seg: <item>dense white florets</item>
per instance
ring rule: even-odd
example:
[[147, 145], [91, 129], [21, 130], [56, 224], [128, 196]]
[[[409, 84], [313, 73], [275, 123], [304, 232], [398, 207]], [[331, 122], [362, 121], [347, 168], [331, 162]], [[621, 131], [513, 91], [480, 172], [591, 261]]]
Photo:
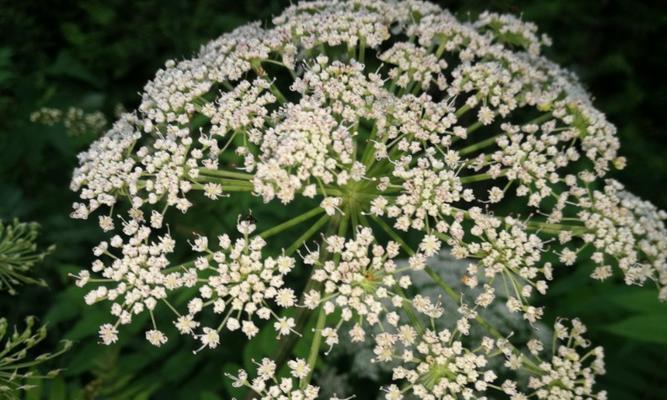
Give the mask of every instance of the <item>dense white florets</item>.
[[[595, 349], [593, 365], [583, 366], [592, 356], [577, 355], [586, 344], [580, 322], [569, 331], [556, 324], [556, 336], [562, 343], [551, 360], [538, 361], [522, 355], [502, 337], [484, 337], [476, 347], [467, 346], [471, 324], [480, 319], [479, 311], [499, 302], [534, 325], [544, 312], [533, 304], [533, 293], [545, 294], [557, 264], [570, 265], [587, 256], [597, 265], [591, 276], [604, 280], [620, 269], [627, 284], [658, 283], [661, 298], [667, 298], [667, 232], [664, 212], [626, 192], [618, 182], [602, 180], [611, 169], [624, 164], [614, 126], [597, 110], [575, 76], [543, 57], [541, 49], [551, 43], [534, 25], [512, 16], [485, 13], [472, 21], [460, 21], [437, 6], [422, 1], [332, 0], [294, 4], [264, 29], [259, 23], [246, 25], [207, 44], [190, 60], [168, 63], [144, 89], [138, 111], [124, 115], [110, 130], [81, 155], [70, 186], [81, 195], [71, 216], [84, 219], [94, 213], [110, 239], [97, 246], [91, 270], [77, 274], [77, 285], [96, 284], [86, 296], [87, 303], [109, 300], [114, 323], [100, 326], [100, 340], [107, 345], [118, 341], [118, 326], [146, 311], [154, 325], [144, 336], [157, 347], [168, 341], [154, 317], [155, 306], [169, 308], [177, 331], [195, 338], [202, 349], [219, 347], [227, 331], [240, 331], [251, 339], [264, 326], [272, 326], [279, 337], [302, 333], [293, 314], [318, 313], [309, 361], [289, 361], [290, 377], [277, 377], [275, 361], [264, 359], [252, 381], [244, 370], [233, 379], [265, 398], [315, 399], [319, 390], [308, 383], [321, 342], [330, 348], [343, 340], [360, 341], [375, 337], [377, 361], [395, 363], [393, 380], [407, 383], [407, 389], [394, 384], [383, 388], [388, 399], [402, 399], [406, 390], [422, 399], [485, 398], [487, 391], [500, 390], [515, 400], [538, 398], [604, 398], [592, 390], [595, 375], [602, 373], [601, 351]], [[254, 218], [237, 220], [237, 240], [221, 232], [217, 240], [201, 235], [183, 239], [180, 229], [169, 230], [175, 213], [214, 207], [239, 206], [238, 197], [251, 196], [270, 207], [283, 207], [291, 219], [257, 233]], [[429, 258], [446, 249], [467, 264], [462, 283], [475, 295], [470, 305], [429, 267]], [[452, 318], [439, 299], [416, 292], [408, 272], [428, 275], [457, 305], [456, 330], [435, 328], [437, 320]], [[313, 273], [301, 294], [285, 284], [302, 263]], [[303, 224], [287, 250], [272, 248], [271, 237]], [[520, 379], [498, 382], [501, 368], [527, 370], [532, 376], [523, 390]], [[196, 256], [180, 265], [169, 259], [182, 247]], [[184, 304], [172, 304], [170, 293], [191, 293]], [[489, 361], [502, 354], [507, 359], [502, 367]], [[531, 341], [528, 347], [535, 357], [542, 345]], [[209, 309], [220, 318], [210, 327], [211, 316], [202, 317]], [[300, 214], [301, 202], [310, 203], [313, 210]], [[409, 259], [403, 268], [394, 260], [401, 256]], [[326, 231], [319, 243], [311, 244], [319, 231]]]

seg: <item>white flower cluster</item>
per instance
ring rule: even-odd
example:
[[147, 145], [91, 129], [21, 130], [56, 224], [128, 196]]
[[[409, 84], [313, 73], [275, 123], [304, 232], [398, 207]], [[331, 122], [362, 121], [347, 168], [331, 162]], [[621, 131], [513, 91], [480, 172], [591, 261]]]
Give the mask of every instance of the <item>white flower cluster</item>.
[[[145, 87], [138, 110], [126, 114], [80, 156], [70, 187], [80, 194], [71, 216], [84, 219], [97, 212], [100, 226], [111, 237], [93, 250], [99, 259], [76, 276], [78, 285], [95, 284], [85, 301], [109, 300], [115, 323], [102, 324], [99, 335], [106, 345], [118, 341], [118, 325], [130, 323], [134, 315], [147, 311], [153, 323], [145, 338], [159, 347], [168, 340], [155, 321], [153, 310], [161, 303], [174, 313], [176, 329], [199, 340], [201, 349], [218, 347], [227, 331], [241, 331], [250, 339], [271, 324], [279, 337], [298, 333], [298, 318], [318, 313], [309, 361], [291, 361], [292, 379], [274, 380], [278, 366], [266, 359], [259, 367], [263, 371], [250, 384], [241, 372], [235, 381], [266, 398], [314, 399], [319, 391], [309, 382], [321, 341], [330, 348], [339, 342], [338, 329], [349, 324], [351, 341], [376, 338], [378, 359], [399, 361], [394, 379], [407, 381], [413, 393], [420, 398], [483, 398], [488, 388], [500, 389], [514, 398], [594, 398], [592, 382], [602, 368], [582, 369], [576, 351], [582, 330], [576, 322], [566, 345], [551, 362], [526, 361], [492, 334], [471, 350], [464, 346], [472, 321], [481, 319], [479, 311], [500, 303], [534, 325], [544, 314], [531, 295], [546, 292], [555, 268], [589, 258], [597, 265], [591, 276], [604, 280], [620, 269], [627, 284], [657, 283], [661, 298], [667, 298], [667, 214], [628, 193], [615, 181], [604, 181], [611, 169], [624, 167], [615, 128], [596, 107], [574, 76], [541, 55], [550, 38], [538, 35], [536, 26], [511, 16], [484, 13], [475, 21], [460, 21], [434, 4], [414, 0], [323, 0], [292, 5], [267, 28], [251, 23], [208, 43], [191, 60], [169, 61]], [[196, 257], [175, 266], [167, 259], [188, 241], [168, 229], [176, 212], [237, 206], [242, 195], [284, 210], [291, 218], [258, 234], [253, 219], [238, 219], [239, 239], [220, 234], [214, 247], [205, 236], [196, 236], [189, 247]], [[469, 306], [466, 294], [452, 289], [428, 264], [443, 249], [465, 262], [464, 285], [475, 297]], [[429, 277], [457, 304], [460, 320], [448, 313], [440, 299], [416, 293], [409, 275], [415, 272]], [[497, 386], [490, 355], [504, 354], [511, 365], [534, 374], [526, 390], [519, 379]], [[298, 252], [313, 273], [302, 294], [286, 287], [299, 263], [293, 253]], [[279, 255], [269, 239], [279, 233], [295, 240]], [[172, 292], [189, 293], [185, 313], [171, 299]], [[456, 330], [435, 329], [435, 321], [453, 317]], [[389, 399], [403, 398], [404, 389], [389, 385], [385, 391]], [[208, 326], [208, 309], [222, 317], [218, 326]], [[394, 262], [399, 255], [410, 257], [406, 268]], [[324, 231], [315, 251], [310, 242]], [[299, 214], [302, 204], [311, 204], [312, 210]]]
[[[163, 272], [169, 264], [167, 256], [174, 251], [175, 242], [168, 233], [159, 237], [158, 241], [150, 241], [151, 228], [140, 224], [135, 220], [123, 223], [123, 234], [128, 238], [124, 239], [119, 235], [113, 236], [109, 242], [103, 240], [93, 251], [98, 258], [93, 262], [90, 270], [101, 277], [92, 277], [88, 270], [81, 271], [76, 277], [78, 287], [91, 283], [100, 284], [96, 288], [88, 292], [85, 297], [86, 304], [91, 304], [104, 300], [112, 301], [110, 310], [116, 321], [115, 325], [105, 324], [100, 329], [100, 336], [105, 345], [117, 341], [117, 326], [131, 323], [134, 315], [146, 312], [151, 314], [160, 301], [166, 300], [168, 292], [181, 285]], [[152, 343], [159, 343], [163, 340], [157, 340], [157, 334], [146, 335]], [[102, 257], [109, 260], [105, 263]]]
[[446, 82], [442, 70], [446, 68], [447, 64], [445, 60], [439, 59], [434, 55], [427, 52], [427, 50], [407, 42], [398, 42], [377, 58], [388, 64], [397, 65], [388, 71], [388, 77], [395, 81], [398, 87], [407, 89], [409, 84], [419, 84], [415, 89], [427, 90], [434, 79], [436, 80], [440, 89], [446, 88]]
[[88, 134], [97, 135], [104, 131], [107, 126], [107, 120], [103, 113], [98, 111], [89, 113], [80, 108], [70, 107], [66, 110], [56, 108], [44, 107], [32, 112], [29, 118], [31, 122], [52, 126], [61, 123], [63, 124], [67, 131], [68, 135], [77, 136]]
[[[507, 341], [499, 340], [497, 346], [506, 358], [505, 367], [516, 370], [522, 365], [528, 365], [529, 379], [526, 390], [518, 390], [514, 382], [506, 381], [502, 384], [503, 391], [510, 396], [512, 400], [525, 400], [529, 398], [566, 400], [577, 399], [606, 400], [607, 396], [605, 391], [598, 392], [593, 388], [596, 376], [604, 374], [605, 370], [602, 347], [597, 347], [590, 349], [590, 342], [582, 336], [586, 332], [586, 328], [579, 320], [575, 319], [570, 322], [571, 327], [567, 327], [563, 321], [555, 321], [553, 347], [549, 355], [545, 348], [544, 344], [535, 338], [526, 344], [530, 354], [520, 354]], [[549, 357], [543, 358], [546, 352]]]
[[[391, 241], [384, 247], [374, 243], [375, 239], [371, 229], [366, 227], [359, 230], [353, 239], [348, 240], [339, 236], [329, 236], [324, 239], [324, 249], [308, 253], [304, 258], [304, 263], [316, 266], [311, 279], [323, 285], [322, 295], [317, 289], [312, 289], [305, 293], [305, 308], [314, 309], [322, 305], [325, 313], [330, 314], [337, 310], [341, 311], [341, 318], [335, 330], [327, 332], [327, 344], [333, 346], [339, 341], [336, 331], [343, 322], [351, 321], [355, 323], [349, 333], [351, 340], [357, 342], [364, 340], [365, 334], [364, 325], [378, 325], [381, 315], [386, 313], [386, 303], [390, 302], [395, 307], [399, 308], [408, 303], [423, 314], [436, 318], [442, 314], [442, 310], [428, 299], [420, 296], [413, 298], [406, 298], [402, 291], [411, 287], [411, 281], [408, 275], [400, 273], [408, 269], [415, 270], [423, 269], [426, 259], [423, 255], [416, 255], [410, 259], [409, 266], [405, 268], [397, 268], [394, 258], [399, 254], [400, 248], [399, 244]], [[386, 316], [390, 324], [396, 325], [400, 319], [396, 312], [389, 312]], [[327, 259], [321, 261], [321, 252], [326, 252]]]
[[[395, 333], [382, 333], [376, 336], [375, 361], [382, 363], [399, 363], [393, 368], [392, 380], [405, 382], [400, 388], [395, 383], [384, 387], [388, 400], [402, 400], [407, 392], [420, 399], [488, 399], [490, 394], [501, 392], [513, 400], [526, 400], [530, 398], [569, 400], [575, 399], [606, 400], [606, 391], [596, 392], [593, 387], [596, 376], [605, 373], [602, 348], [587, 349], [591, 345], [583, 336], [587, 329], [576, 318], [569, 329], [562, 321], [557, 321], [554, 327], [553, 349], [546, 349], [539, 339], [531, 339], [526, 345], [526, 353], [520, 352], [508, 339], [483, 337], [472, 346], [459, 329], [419, 332], [409, 325], [399, 326]], [[503, 376], [519, 370], [528, 375], [527, 389], [519, 388], [516, 379], [506, 379], [500, 383], [499, 373]], [[502, 370], [491, 370], [497, 357], [503, 357]], [[551, 350], [553, 354], [550, 359], [542, 359], [547, 350]]]
[[[583, 230], [576, 232], [583, 239], [583, 243], [579, 248], [565, 252], [561, 257], [567, 261], [567, 254], [579, 254], [584, 246], [589, 245], [595, 250], [590, 257], [597, 265], [592, 275], [596, 279], [604, 280], [612, 275], [612, 266], [616, 266], [623, 272], [626, 283], [643, 285], [649, 279], [657, 282], [661, 288], [659, 296], [663, 300], [667, 300], [667, 229], [664, 222], [667, 218], [667, 213], [658, 209], [650, 203], [642, 200], [625, 190], [619, 182], [609, 179], [603, 189], [585, 193], [577, 199], [581, 208], [577, 216], [584, 226]], [[560, 240], [567, 243], [572, 235], [562, 232]]]
[[302, 385], [306, 377], [310, 374], [311, 370], [309, 366], [304, 359], [295, 359], [287, 362], [291, 374], [287, 377], [277, 378], [276, 363], [268, 358], [264, 358], [261, 363], [257, 363], [257, 376], [252, 381], [248, 381], [249, 374], [243, 370], [239, 370], [236, 376], [229, 374], [227, 375], [234, 380], [233, 385], [236, 387], [248, 386], [251, 390], [261, 396], [262, 399], [270, 400], [273, 399], [280, 400], [284, 399], [295, 400], [314, 400], [318, 398], [319, 388], [310, 384]]
[[[192, 334], [192, 328], [200, 324], [194, 321], [195, 316], [210, 306], [215, 314], [225, 315], [217, 329], [218, 333], [224, 327], [230, 331], [240, 330], [250, 339], [260, 331], [253, 320], [253, 316], [263, 320], [276, 319], [276, 329], [280, 335], [289, 334], [294, 324], [293, 318], [279, 317], [272, 311], [269, 300], [283, 308], [295, 306], [296, 298], [293, 290], [284, 287], [284, 276], [291, 271], [295, 264], [294, 258], [285, 256], [262, 258], [262, 250], [267, 243], [260, 236], [248, 237], [255, 231], [255, 223], [243, 220], [238, 223], [237, 229], [244, 236], [233, 242], [226, 233], [218, 237], [219, 251], [210, 250], [207, 237], [198, 237], [192, 245], [193, 251], [208, 254], [195, 259], [194, 266], [184, 273], [196, 277], [201, 270], [210, 272], [205, 279], [198, 278], [198, 294], [188, 302], [188, 315], [179, 317], [176, 324], [181, 333]], [[196, 335], [201, 338], [204, 346], [215, 347], [204, 342], [204, 336]]]
[[[486, 338], [482, 342], [478, 354], [465, 348], [461, 342], [455, 339], [450, 331], [446, 329], [439, 332], [428, 330], [420, 334], [409, 325], [401, 325], [395, 334], [383, 333], [376, 337], [377, 346], [374, 351], [378, 362], [389, 362], [395, 357], [401, 360], [401, 365], [393, 369], [392, 380], [404, 380], [408, 382], [410, 390], [417, 398], [424, 399], [471, 398], [484, 398], [481, 394], [485, 392], [489, 384], [494, 382], [497, 377], [493, 371], [486, 369], [488, 362], [487, 357], [494, 348], [493, 340]], [[404, 390], [395, 385], [391, 385], [385, 389], [387, 393], [386, 398], [394, 400], [402, 399]]]
[[[237, 229], [243, 236], [234, 241], [226, 234], [218, 236], [218, 250], [211, 250], [205, 236], [198, 236], [191, 245], [193, 251], [206, 254], [195, 259], [189, 267], [181, 266], [176, 272], [165, 269], [169, 264], [166, 256], [174, 251], [175, 242], [169, 234], [162, 236], [158, 242], [148, 243], [149, 227], [137, 225], [135, 220], [124, 224], [124, 233], [130, 237], [125, 244], [120, 236], [114, 236], [109, 243], [103, 241], [94, 249], [95, 255], [111, 257], [111, 261], [107, 266], [98, 258], [90, 269], [104, 277], [91, 279], [90, 271], [85, 270], [76, 275], [78, 287], [94, 282], [102, 284], [86, 294], [86, 303], [91, 304], [104, 300], [112, 301], [111, 314], [117, 318], [116, 324], [104, 324], [100, 329], [101, 340], [106, 344], [115, 343], [118, 338], [117, 325], [131, 323], [133, 315], [147, 311], [151, 316], [154, 328], [146, 332], [146, 338], [151, 344], [159, 346], [167, 342], [167, 338], [163, 332], [157, 329], [153, 311], [160, 301], [164, 303], [175, 313], [174, 325], [181, 334], [193, 335], [201, 341], [202, 347], [216, 348], [220, 341], [219, 334], [225, 328], [230, 331], [240, 330], [250, 339], [260, 331], [253, 319], [266, 320], [275, 319], [274, 325], [279, 336], [290, 334], [295, 326], [294, 319], [277, 315], [270, 306], [270, 301], [283, 308], [293, 307], [297, 301], [294, 291], [284, 287], [284, 276], [291, 271], [295, 264], [294, 258], [285, 256], [262, 258], [262, 250], [267, 243], [259, 236], [249, 237], [255, 230], [255, 223], [239, 219]], [[195, 287], [198, 292], [187, 302], [187, 314], [180, 314], [167, 298], [167, 293], [178, 289]], [[204, 326], [200, 333], [196, 333], [201, 323], [197, 318], [206, 308], [211, 308], [214, 314], [222, 315], [222, 320], [216, 329]], [[118, 247], [123, 256], [119, 258], [109, 251]]]
[[496, 278], [511, 283], [511, 290], [506, 289], [507, 305], [511, 311], [521, 311], [526, 319], [532, 322], [540, 318], [543, 310], [530, 305], [528, 299], [535, 290], [544, 295], [547, 289], [547, 280], [552, 279], [551, 264], [547, 262], [541, 263], [544, 242], [536, 235], [527, 233], [522, 224], [511, 216], [501, 219], [485, 215], [477, 208], [471, 208], [468, 213], [474, 224], [470, 232], [479, 240], [466, 242], [454, 234], [454, 240], [449, 240], [453, 245], [453, 254], [459, 257], [464, 256], [480, 259], [477, 263], [468, 265], [466, 284], [470, 287], [477, 287], [480, 278], [486, 283], [484, 292], [477, 297], [476, 304], [483, 307], [489, 306], [495, 297], [495, 289], [491, 286]]

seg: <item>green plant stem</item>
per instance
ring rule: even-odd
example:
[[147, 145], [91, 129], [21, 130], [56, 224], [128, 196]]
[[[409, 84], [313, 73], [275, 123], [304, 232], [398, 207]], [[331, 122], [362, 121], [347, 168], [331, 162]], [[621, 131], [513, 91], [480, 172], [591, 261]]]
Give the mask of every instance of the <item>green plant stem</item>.
[[[307, 362], [310, 370], [306, 378], [302, 380], [300, 385], [302, 389], [306, 387], [310, 381], [316, 365], [317, 359], [321, 344], [321, 332], [326, 321], [326, 314], [322, 305], [320, 308], [318, 317], [314, 331], [313, 340], [310, 347], [309, 354]], [[349, 215], [343, 215], [339, 221], [338, 224], [337, 234], [344, 237], [347, 231], [350, 219]], [[336, 254], [334, 258], [335, 262], [339, 262], [340, 255]], [[329, 230], [331, 230], [336, 225], [336, 221], [335, 219]], [[323, 250], [322, 256], [326, 254], [326, 250]]]
[[373, 158], [374, 149], [374, 145], [373, 141], [374, 141], [377, 135], [377, 124], [373, 122], [373, 126], [370, 133], [368, 138], [366, 141], [366, 145], [362, 154], [361, 161], [368, 170], [372, 164]]
[[279, 103], [284, 104], [288, 102], [286, 98], [280, 90], [272, 83], [271, 82], [269, 89], [274, 96], [275, 96]]
[[313, 340], [310, 347], [307, 363], [310, 369], [308, 375], [302, 380], [300, 386], [303, 390], [309, 383], [312, 377], [315, 367], [321, 343], [321, 332], [324, 327], [326, 320], [326, 315], [323, 307], [320, 307], [316, 324], [313, 335]]
[[460, 155], [466, 155], [477, 151], [483, 149], [496, 143], [497, 139], [506, 134], [499, 134], [481, 141], [477, 143], [473, 144], [459, 150]]
[[507, 172], [507, 170], [502, 170], [496, 177], [492, 177], [489, 173], [484, 173], [473, 175], [465, 176], [460, 178], [461, 183], [465, 184], [470, 183], [478, 182], [487, 180], [496, 179], [500, 177], [503, 177]]
[[[223, 191], [226, 192], [252, 192], [254, 188], [252, 185], [242, 185], [240, 184], [236, 185], [232, 185], [226, 186], [228, 185], [223, 184]], [[204, 190], [204, 185], [203, 185], [199, 183], [196, 183], [192, 184], [192, 189], [195, 190]]]
[[200, 174], [207, 175], [207, 176], [226, 177], [245, 180], [251, 180], [254, 175], [245, 173], [218, 169], [216, 170], [204, 168], [199, 169]]
[[426, 266], [424, 270], [439, 287], [442, 288], [449, 297], [458, 302], [460, 298], [459, 294], [450, 286], [443, 280], [441, 276], [436, 273], [430, 266]]
[[578, 225], [558, 224], [553, 224], [535, 221], [528, 221], [527, 224], [528, 229], [535, 230], [539, 230], [548, 233], [557, 234], [561, 232], [572, 232], [575, 236], [579, 236], [589, 231], [585, 226]]
[[330, 217], [328, 215], [324, 215], [318, 220], [288, 248], [284, 253], [288, 256], [292, 254], [300, 247], [328, 221]]
[[361, 37], [359, 41], [359, 62], [362, 64], [364, 64], [365, 60], [365, 53], [366, 41], [365, 37]]
[[437, 58], [441, 58], [446, 48], [447, 42], [444, 40], [443, 40], [438, 47], [435, 53], [435, 55]]
[[472, 108], [468, 105], [466, 104], [460, 108], [455, 112], [455, 116], [458, 118], [465, 114], [465, 113], [471, 109]]
[[468, 134], [472, 133], [481, 127], [482, 127], [482, 123], [480, 121], [476, 121], [476, 122], [467, 127], [466, 130]]
[[266, 239], [277, 234], [286, 230], [307, 220], [324, 212], [323, 208], [317, 207], [309, 211], [274, 227], [266, 230], [260, 233], [259, 236]]

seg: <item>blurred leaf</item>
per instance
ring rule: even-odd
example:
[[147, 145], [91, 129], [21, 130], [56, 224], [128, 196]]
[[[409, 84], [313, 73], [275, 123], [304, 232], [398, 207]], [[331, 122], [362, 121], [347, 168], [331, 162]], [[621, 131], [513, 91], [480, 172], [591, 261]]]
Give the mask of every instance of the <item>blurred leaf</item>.
[[53, 64], [45, 71], [49, 74], [59, 76], [63, 76], [80, 80], [93, 86], [93, 87], [97, 87], [101, 85], [101, 79], [93, 74], [68, 51], [61, 51]]
[[[58, 293], [53, 304], [44, 317], [45, 321], [54, 324], [73, 319], [80, 315], [82, 308], [80, 301], [85, 293], [85, 289], [72, 286], [62, 292]], [[80, 270], [80, 268], [76, 268], [72, 272]]]
[[29, 390], [25, 392], [25, 400], [37, 400], [42, 398], [44, 386], [44, 381], [40, 379], [29, 379], [27, 383], [33, 387]]
[[48, 390], [48, 400], [68, 400], [67, 392], [67, 388], [64, 379], [59, 377], [49, 383]]
[[199, 399], [202, 400], [222, 400], [222, 398], [213, 392], [205, 391], [201, 393]]
[[193, 366], [199, 361], [197, 357], [194, 357], [191, 351], [172, 354], [162, 366], [159, 374], [170, 380], [176, 380], [190, 373]]
[[100, 357], [102, 357], [105, 350], [100, 344], [91, 341], [86, 343], [75, 343], [74, 351], [70, 352], [74, 355], [70, 359], [69, 366], [64, 372], [64, 376], [75, 376], [92, 369]]
[[88, 14], [94, 21], [101, 25], [109, 25], [113, 21], [116, 16], [115, 10], [110, 6], [100, 2], [92, 1], [90, 2], [85, 2], [80, 4], [81, 6]]
[[100, 326], [108, 321], [109, 317], [106, 313], [96, 312], [92, 310], [83, 314], [69, 331], [65, 334], [65, 338], [76, 341], [96, 334]]
[[277, 334], [272, 323], [267, 323], [262, 328], [259, 333], [249, 341], [247, 343], [244, 347], [243, 354], [244, 365], [247, 370], [255, 369], [256, 367], [252, 361], [254, 360], [258, 362], [263, 358], [272, 356], [276, 345], [276, 336]]
[[61, 23], [61, 31], [66, 40], [72, 44], [79, 46], [85, 42], [86, 38], [82, 31], [80, 30], [79, 26], [73, 23], [67, 22]]
[[6, 84], [13, 76], [11, 61], [12, 52], [10, 47], [0, 47], [0, 87]]
[[643, 289], [632, 287], [633, 288], [626, 289], [621, 293], [615, 293], [613, 292], [608, 296], [610, 301], [615, 304], [626, 310], [636, 312], [648, 314], [662, 314], [667, 315], [667, 303], [659, 301], [657, 290], [653, 289]]
[[640, 315], [628, 318], [616, 323], [606, 326], [605, 329], [613, 333], [627, 338], [663, 344], [667, 344], [667, 315]]

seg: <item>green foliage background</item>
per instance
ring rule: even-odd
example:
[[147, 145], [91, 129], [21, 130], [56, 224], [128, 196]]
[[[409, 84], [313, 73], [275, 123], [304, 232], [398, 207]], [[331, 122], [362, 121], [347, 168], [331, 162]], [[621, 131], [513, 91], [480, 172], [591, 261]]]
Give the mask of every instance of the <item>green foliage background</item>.
[[[68, 214], [75, 195], [67, 189], [77, 154], [94, 139], [93, 135], [69, 137], [62, 126], [51, 127], [30, 123], [29, 113], [43, 106], [66, 108], [73, 105], [91, 111], [102, 110], [111, 121], [117, 103], [131, 110], [139, 101], [138, 93], [167, 58], [187, 58], [205, 42], [250, 20], [268, 21], [290, 2], [286, 1], [175, 0], [171, 1], [72, 0], [31, 1], [0, 0], [0, 219], [16, 218], [42, 223], [44, 243], [55, 243], [58, 250], [37, 269], [51, 288], [29, 287], [16, 296], [0, 296], [0, 314], [15, 322], [32, 313], [49, 325], [48, 348], [64, 337], [76, 341], [74, 348], [53, 365], [67, 369], [62, 376], [29, 392], [28, 398], [71, 399], [225, 399], [230, 397], [222, 372], [267, 349], [268, 342], [257, 339], [247, 347], [229, 342], [221, 350], [192, 356], [192, 344], [174, 339], [158, 351], [147, 344], [136, 321], [117, 346], [98, 346], [95, 332], [108, 313], [100, 307], [85, 307], [82, 298], [83, 290], [74, 287], [67, 274], [91, 263], [91, 248], [101, 237], [94, 221], [70, 221]], [[520, 14], [536, 23], [555, 40], [549, 56], [575, 70], [596, 98], [596, 104], [618, 126], [623, 154], [629, 159], [628, 167], [615, 175], [633, 191], [667, 210], [667, 140], [667, 119], [664, 115], [667, 108], [667, 6], [631, 0], [574, 1], [454, 0], [440, 3], [464, 18], [485, 9]], [[581, 317], [590, 328], [590, 338], [607, 349], [608, 373], [601, 383], [613, 399], [665, 399], [667, 391], [667, 305], [657, 303], [654, 288], [627, 288], [619, 282], [596, 284], [589, 279], [590, 267], [580, 265], [564, 273], [547, 298], [548, 321], [556, 315]], [[212, 217], [210, 229], [227, 229], [230, 212]], [[358, 382], [360, 399], [376, 397], [364, 382]], [[277, 209], [259, 219], [269, 222], [285, 211]], [[177, 228], [189, 233], [193, 229], [185, 218]]]

